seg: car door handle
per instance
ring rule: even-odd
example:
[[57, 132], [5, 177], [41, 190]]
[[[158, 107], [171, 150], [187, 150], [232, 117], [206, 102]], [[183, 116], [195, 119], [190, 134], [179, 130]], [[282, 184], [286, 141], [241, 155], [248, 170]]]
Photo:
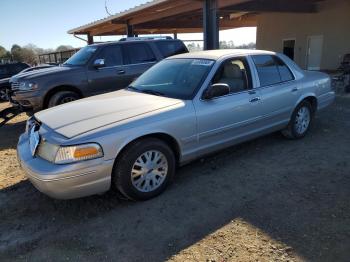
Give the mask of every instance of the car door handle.
[[125, 74], [125, 71], [123, 70], [118, 70], [117, 73], [119, 75]]
[[296, 87], [292, 89], [291, 92], [296, 92], [300, 89]]
[[253, 103], [257, 102], [261, 100], [260, 97], [257, 97], [253, 98], [249, 101], [252, 103]]

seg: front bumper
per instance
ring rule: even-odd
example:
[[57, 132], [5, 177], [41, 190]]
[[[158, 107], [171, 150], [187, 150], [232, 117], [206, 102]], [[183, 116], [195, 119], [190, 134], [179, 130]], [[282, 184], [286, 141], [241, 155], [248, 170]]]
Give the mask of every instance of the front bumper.
[[22, 168], [33, 185], [41, 192], [51, 197], [58, 199], [71, 199], [102, 193], [108, 191], [111, 185], [111, 177], [114, 161], [110, 160], [106, 161], [102, 158], [65, 165], [57, 165], [49, 162], [38, 157], [33, 158], [30, 152], [27, 133], [20, 136], [17, 149], [18, 160]]
[[20, 105], [24, 110], [29, 111], [40, 111], [42, 108], [43, 103], [43, 99], [40, 95], [35, 92], [22, 92], [16, 91], [11, 94], [10, 93], [9, 98], [10, 102], [15, 105]]

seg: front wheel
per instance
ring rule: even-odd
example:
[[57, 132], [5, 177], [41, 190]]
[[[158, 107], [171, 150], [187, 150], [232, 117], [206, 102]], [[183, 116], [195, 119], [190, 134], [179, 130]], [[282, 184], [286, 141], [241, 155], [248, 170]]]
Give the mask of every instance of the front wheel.
[[286, 129], [282, 130], [282, 134], [287, 138], [292, 139], [298, 139], [302, 138], [306, 135], [309, 130], [313, 117], [313, 112], [311, 104], [307, 101], [302, 101], [297, 107], [294, 111], [291, 118], [290, 122], [286, 128]]
[[79, 99], [80, 98], [78, 94], [74, 92], [70, 91], [62, 91], [55, 93], [50, 99], [48, 105], [49, 108], [59, 105], [67, 103], [72, 102]]
[[148, 138], [146, 139], [142, 139], [133, 143], [122, 153], [121, 157], [117, 159], [113, 172], [113, 183], [116, 187], [123, 195], [132, 200], [146, 200], [154, 197], [163, 192], [170, 182], [175, 172], [175, 157], [173, 152], [169, 146], [161, 140], [153, 138]]

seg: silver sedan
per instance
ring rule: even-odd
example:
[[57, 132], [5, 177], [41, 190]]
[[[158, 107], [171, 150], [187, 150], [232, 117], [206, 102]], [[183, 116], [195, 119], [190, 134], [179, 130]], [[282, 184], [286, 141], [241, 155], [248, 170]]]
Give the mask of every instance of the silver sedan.
[[214, 50], [180, 55], [169, 58], [155, 65], [141, 76], [125, 90], [88, 98], [36, 113], [27, 123], [26, 132], [20, 137], [18, 145], [18, 158], [29, 179], [38, 190], [55, 198], [66, 199], [81, 197], [104, 192], [114, 188], [130, 199], [145, 200], [160, 194], [170, 183], [175, 173], [176, 167], [221, 149], [279, 130], [289, 139], [299, 139], [306, 135], [316, 112], [330, 105], [334, 100], [335, 95], [328, 75], [318, 72], [303, 71], [292, 61], [281, 54], [266, 51], [244, 50]]

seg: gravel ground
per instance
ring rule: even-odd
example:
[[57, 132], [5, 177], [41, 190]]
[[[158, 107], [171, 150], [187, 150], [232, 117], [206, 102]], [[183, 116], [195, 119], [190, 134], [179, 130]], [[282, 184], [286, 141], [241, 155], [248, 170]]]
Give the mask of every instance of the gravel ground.
[[[26, 116], [21, 115], [0, 129], [0, 261], [166, 261], [350, 261], [350, 96], [339, 96], [333, 106], [318, 115], [308, 136], [302, 140], [296, 141], [285, 140], [277, 133], [233, 147], [179, 169], [173, 185], [163, 194], [157, 198], [146, 202], [128, 202], [118, 199], [115, 193], [110, 192], [103, 195], [68, 201], [53, 200], [36, 191], [25, 178], [16, 161], [15, 147], [19, 135], [24, 129]], [[0, 108], [7, 105], [1, 103]]]

